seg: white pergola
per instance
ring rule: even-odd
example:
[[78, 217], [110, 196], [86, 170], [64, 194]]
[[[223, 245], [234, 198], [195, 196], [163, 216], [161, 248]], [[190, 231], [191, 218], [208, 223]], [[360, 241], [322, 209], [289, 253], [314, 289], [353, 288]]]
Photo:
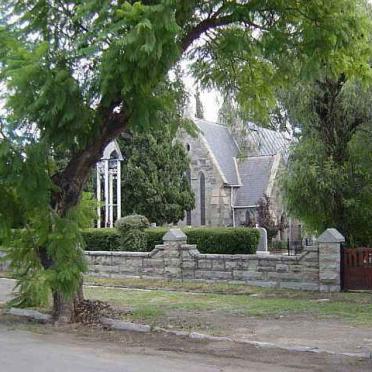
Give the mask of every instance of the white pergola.
[[[121, 162], [123, 159], [120, 149], [116, 141], [113, 141], [108, 144], [104, 151], [102, 158], [97, 164], [97, 183], [96, 192], [98, 205], [97, 206], [97, 227], [114, 227], [114, 222], [121, 217]], [[104, 225], [102, 226], [102, 219], [104, 216]]]

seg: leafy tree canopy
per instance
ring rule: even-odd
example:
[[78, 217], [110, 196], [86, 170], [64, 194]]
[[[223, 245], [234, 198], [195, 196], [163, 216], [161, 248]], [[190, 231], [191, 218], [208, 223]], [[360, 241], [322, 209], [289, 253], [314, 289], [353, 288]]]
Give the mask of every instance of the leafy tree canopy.
[[371, 22], [366, 13], [367, 0], [310, 0], [302, 2], [295, 0], [242, 1], [234, 0], [144, 0], [140, 1], [82, 0], [0, 0], [0, 78], [4, 93], [5, 104], [2, 130], [4, 139], [0, 142], [0, 220], [2, 234], [8, 234], [17, 207], [23, 210], [33, 243], [22, 244], [26, 251], [18, 250], [19, 280], [25, 284], [21, 289], [31, 288], [33, 284], [46, 283], [54, 292], [55, 313], [58, 318], [66, 308], [62, 304], [75, 293], [84, 267], [82, 256], [77, 243], [81, 241], [76, 221], [72, 218], [71, 211], [78, 203], [92, 166], [98, 161], [106, 145], [128, 128], [153, 128], [162, 124], [162, 117], [175, 109], [170, 94], [156, 92], [183, 56], [187, 55], [193, 59], [193, 73], [203, 86], [215, 86], [234, 93], [244, 110], [264, 116], [268, 107], [274, 103], [274, 93], [277, 86], [285, 86], [294, 78], [319, 76], [326, 66], [328, 76], [337, 76], [342, 72], [349, 76], [357, 74], [368, 78], [371, 72], [368, 63], [371, 48], [366, 35]]
[[342, 75], [338, 80], [327, 80], [305, 87], [298, 88], [304, 93], [299, 96], [297, 90], [293, 93], [295, 97], [289, 102], [297, 102], [290, 111], [297, 123], [301, 123], [301, 134], [293, 150], [289, 163], [289, 168], [284, 178], [284, 189], [289, 212], [303, 220], [309, 228], [319, 233], [327, 227], [333, 226], [343, 233], [350, 244], [372, 244], [372, 109], [372, 90], [364, 88], [360, 83], [347, 82]]

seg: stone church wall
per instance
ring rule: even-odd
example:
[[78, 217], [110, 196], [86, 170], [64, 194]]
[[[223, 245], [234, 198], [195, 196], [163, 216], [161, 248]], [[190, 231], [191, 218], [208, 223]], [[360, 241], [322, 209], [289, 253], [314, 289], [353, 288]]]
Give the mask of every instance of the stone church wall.
[[[189, 149], [191, 177], [191, 187], [195, 194], [195, 207], [191, 214], [191, 222], [192, 226], [201, 226], [200, 191], [200, 174], [203, 173], [205, 177], [205, 215], [206, 219], [205, 224], [209, 226], [223, 226], [230, 225], [232, 221], [229, 190], [224, 187], [224, 182], [221, 174], [206, 144], [200, 136], [196, 138], [184, 134], [179, 136], [186, 149]], [[186, 218], [179, 223], [182, 226], [186, 225]]]

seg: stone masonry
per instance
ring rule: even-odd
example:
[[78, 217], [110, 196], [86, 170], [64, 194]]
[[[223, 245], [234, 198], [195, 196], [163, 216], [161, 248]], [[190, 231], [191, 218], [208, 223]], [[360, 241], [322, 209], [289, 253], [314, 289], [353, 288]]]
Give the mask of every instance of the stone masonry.
[[117, 252], [87, 251], [86, 255], [89, 266], [89, 274], [102, 277], [110, 277], [114, 278], [127, 277], [213, 281], [223, 281], [231, 283], [245, 283], [249, 285], [274, 288], [284, 288], [304, 290], [329, 291], [340, 291], [340, 244], [343, 240], [342, 236], [336, 229], [328, 229], [319, 237], [317, 246], [308, 247], [298, 256], [274, 255], [262, 255], [258, 254], [248, 255], [201, 254], [195, 245], [189, 245], [186, 241], [186, 236], [180, 229], [171, 229], [163, 238], [164, 243], [157, 246], [152, 252]]

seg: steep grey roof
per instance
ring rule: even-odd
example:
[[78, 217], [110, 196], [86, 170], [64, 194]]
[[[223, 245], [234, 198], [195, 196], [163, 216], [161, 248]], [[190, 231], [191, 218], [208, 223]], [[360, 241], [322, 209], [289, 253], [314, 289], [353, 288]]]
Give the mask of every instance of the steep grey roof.
[[238, 147], [228, 128], [225, 126], [199, 119], [194, 119], [194, 121], [203, 136], [207, 142], [225, 177], [228, 184], [233, 185], [239, 184], [239, 181], [234, 159], [238, 155], [239, 151]]
[[285, 158], [288, 151], [291, 140], [284, 133], [260, 127], [253, 123], [249, 122], [246, 124], [248, 132], [247, 135], [247, 140], [252, 143], [253, 146], [251, 147], [249, 156], [268, 155], [274, 155], [280, 152]]
[[263, 196], [267, 189], [273, 165], [274, 156], [259, 156], [255, 157], [249, 157], [244, 159], [240, 159], [238, 163], [238, 167], [241, 179], [242, 185], [237, 191], [235, 203], [236, 206], [253, 206], [257, 204], [259, 199]]

